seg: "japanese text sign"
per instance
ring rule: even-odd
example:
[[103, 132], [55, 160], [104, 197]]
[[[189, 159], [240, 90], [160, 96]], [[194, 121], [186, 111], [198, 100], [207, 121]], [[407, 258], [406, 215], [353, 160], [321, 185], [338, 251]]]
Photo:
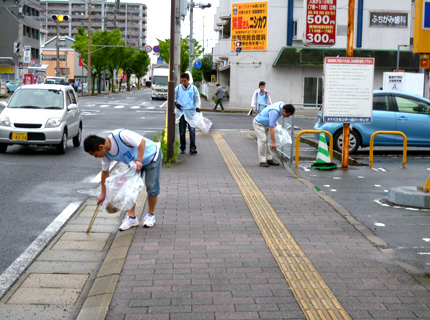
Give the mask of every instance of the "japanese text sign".
[[[231, 38], [233, 40], [240, 40], [242, 43], [242, 51], [250, 51], [267, 50], [267, 36], [268, 14], [268, 2], [252, 2], [250, 3], [232, 3], [232, 15]], [[235, 52], [235, 41], [231, 41], [231, 50]]]
[[335, 44], [336, 38], [336, 24], [337, 0], [305, 0], [306, 31], [303, 41], [304, 45], [316, 45], [331, 46]]
[[323, 109], [323, 122], [350, 123], [372, 123], [373, 94], [374, 64], [374, 58], [364, 58], [350, 57], [344, 58], [326, 57], [324, 64], [324, 86]]
[[406, 28], [408, 25], [408, 13], [388, 12], [370, 12], [370, 27], [401, 27]]

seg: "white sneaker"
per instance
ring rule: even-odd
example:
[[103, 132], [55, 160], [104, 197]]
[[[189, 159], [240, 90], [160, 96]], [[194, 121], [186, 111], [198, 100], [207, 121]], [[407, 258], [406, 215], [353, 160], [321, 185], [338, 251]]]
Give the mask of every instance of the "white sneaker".
[[153, 227], [156, 221], [155, 216], [150, 214], [146, 214], [146, 216], [144, 218], [143, 223], [143, 227]]
[[120, 231], [124, 231], [129, 229], [132, 227], [138, 226], [139, 224], [139, 220], [136, 218], [133, 219], [128, 216], [122, 221], [122, 223], [119, 228]]

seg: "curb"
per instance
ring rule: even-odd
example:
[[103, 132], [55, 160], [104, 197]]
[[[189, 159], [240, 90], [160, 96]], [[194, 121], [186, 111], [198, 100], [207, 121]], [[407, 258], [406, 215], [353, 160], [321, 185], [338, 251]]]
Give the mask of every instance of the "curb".
[[[142, 226], [139, 226], [122, 232], [118, 231], [95, 278], [76, 320], [101, 320], [105, 319], [111, 303], [120, 275], [137, 228]], [[142, 191], [139, 196], [136, 209], [140, 208], [141, 210], [136, 211], [136, 216], [140, 221], [147, 198], [146, 192]]]

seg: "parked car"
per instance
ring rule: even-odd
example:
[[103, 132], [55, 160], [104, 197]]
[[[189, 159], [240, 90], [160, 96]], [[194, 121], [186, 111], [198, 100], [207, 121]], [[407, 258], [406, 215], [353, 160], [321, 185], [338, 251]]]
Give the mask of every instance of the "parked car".
[[6, 105], [5, 109], [0, 113], [0, 153], [6, 152], [8, 146], [13, 144], [30, 145], [41, 145], [56, 146], [58, 154], [65, 154], [68, 140], [72, 138], [74, 147], [80, 147], [81, 141], [83, 124], [81, 110], [79, 106], [79, 100], [72, 87], [60, 85], [49, 85], [41, 84], [39, 85], [25, 85], [17, 89], [7, 104], [3, 102], [0, 103]]
[[[416, 95], [398, 91], [389, 91], [375, 90], [373, 94], [372, 124], [351, 124], [349, 149], [350, 153], [354, 153], [360, 147], [366, 147], [370, 146], [370, 139], [373, 133], [377, 131], [401, 131], [407, 136], [407, 146], [417, 146], [430, 147], [430, 100], [424, 98]], [[334, 149], [341, 152], [343, 144], [343, 124], [339, 123], [324, 123], [322, 117], [322, 111], [320, 110], [317, 117], [317, 122], [314, 127], [315, 130], [327, 130], [333, 135], [334, 145]], [[375, 137], [374, 142], [374, 146], [403, 146], [403, 138], [399, 135], [386, 135], [380, 134]]]
[[60, 77], [46, 77], [44, 81], [45, 84], [56, 84], [65, 85], [69, 85], [69, 83], [64, 78]]
[[[6, 84], [7, 89], [8, 93], [13, 93], [15, 90], [15, 81], [8, 81]], [[23, 84], [21, 81], [17, 81], [16, 84], [16, 88], [17, 88]]]

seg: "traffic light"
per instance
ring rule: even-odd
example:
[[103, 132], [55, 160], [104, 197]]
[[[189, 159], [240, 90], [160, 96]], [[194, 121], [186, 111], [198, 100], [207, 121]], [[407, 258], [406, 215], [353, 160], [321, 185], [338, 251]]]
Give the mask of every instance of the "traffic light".
[[430, 54], [421, 54], [420, 57], [420, 68], [425, 69], [429, 69], [430, 67]]
[[241, 52], [242, 51], [242, 47], [241, 42], [242, 41], [236, 40], [235, 45], [235, 50], [237, 54]]
[[69, 15], [53, 14], [51, 17], [52, 20], [58, 23], [59, 22], [63, 22], [63, 21], [67, 22], [71, 21], [71, 17]]
[[19, 54], [19, 51], [20, 43], [17, 41], [14, 42], [13, 50], [15, 54]]

